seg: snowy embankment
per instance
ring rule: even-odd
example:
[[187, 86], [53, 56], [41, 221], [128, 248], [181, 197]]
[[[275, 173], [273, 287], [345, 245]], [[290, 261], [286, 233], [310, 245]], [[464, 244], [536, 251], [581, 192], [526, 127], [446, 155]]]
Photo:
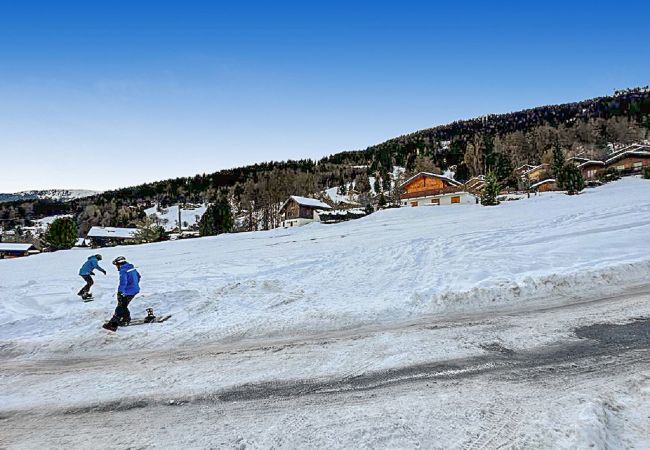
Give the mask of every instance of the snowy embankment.
[[[210, 238], [99, 250], [109, 275], [96, 274], [95, 302], [83, 304], [75, 294], [83, 283], [76, 271], [92, 250], [74, 250], [0, 262], [0, 350], [7, 355], [43, 356], [53, 352], [88, 353], [177, 346], [209, 341], [227, 341], [268, 336], [285, 337], [431, 317], [437, 318], [455, 314], [478, 314], [490, 308], [521, 308], [582, 298], [648, 282], [650, 263], [650, 182], [631, 177], [573, 197], [551, 193], [490, 208], [475, 206], [426, 207], [383, 211], [360, 220], [333, 225], [314, 224], [302, 228], [227, 235]], [[117, 274], [108, 261], [119, 255], [124, 255], [142, 272], [142, 293], [131, 303], [132, 316], [139, 317], [149, 305], [158, 313], [172, 313], [173, 319], [164, 324], [122, 330], [112, 337], [98, 328], [113, 313]]]

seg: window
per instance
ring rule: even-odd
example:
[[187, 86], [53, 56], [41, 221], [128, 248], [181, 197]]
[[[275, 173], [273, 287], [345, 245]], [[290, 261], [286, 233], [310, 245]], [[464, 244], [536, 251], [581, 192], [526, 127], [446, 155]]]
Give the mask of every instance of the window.
[[641, 168], [643, 165], [643, 163], [641, 162], [635, 162], [634, 164], [634, 168]]
[[460, 196], [453, 196], [455, 197], [451, 197], [451, 203], [454, 204], [459, 204], [460, 202]]
[[440, 204], [440, 199], [436, 198], [432, 199], [431, 200], [431, 204], [438, 205]]
[[412, 207], [416, 207], [418, 206], [418, 202], [417, 201], [413, 201], [412, 203], [411, 201], [411, 205]]

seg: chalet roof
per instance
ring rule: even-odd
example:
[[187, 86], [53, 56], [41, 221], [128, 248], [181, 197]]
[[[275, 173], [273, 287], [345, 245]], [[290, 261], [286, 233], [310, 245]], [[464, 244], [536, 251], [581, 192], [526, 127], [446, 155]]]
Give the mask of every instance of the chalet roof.
[[588, 160], [578, 165], [579, 168], [582, 168], [591, 165], [605, 166], [605, 162], [596, 160]]
[[452, 185], [458, 187], [462, 186], [462, 183], [445, 176], [428, 172], [419, 172], [408, 179], [399, 186], [402, 187], [406, 185], [415, 179], [421, 176], [436, 178], [440, 179], [447, 182]]
[[541, 181], [540, 181], [530, 186], [531, 189], [533, 189], [540, 186], [544, 184], [553, 183], [557, 182], [556, 181], [555, 179], [546, 179]]
[[627, 151], [619, 153], [605, 161], [605, 164], [609, 165], [610, 164], [627, 157], [635, 157], [650, 158], [650, 151], [638, 151], [630, 150], [632, 151]]
[[280, 208], [282, 211], [288, 203], [292, 200], [299, 204], [299, 205], [313, 208], [324, 209], [328, 209], [326, 210], [333, 209], [329, 205], [316, 199], [298, 196], [293, 195], [288, 199], [286, 200]]
[[535, 167], [534, 165], [528, 164], [524, 164], [516, 168], [515, 169], [516, 172], [523, 172], [531, 169]]
[[90, 229], [86, 237], [105, 238], [128, 239], [133, 239], [140, 230], [136, 228], [134, 228], [101, 227], [95, 226]]
[[610, 157], [616, 156], [622, 153], [630, 151], [650, 151], [650, 145], [635, 143], [636, 144], [631, 144], [620, 148], [615, 150], [610, 153]]
[[35, 247], [31, 244], [27, 243], [1, 243], [0, 241], [0, 251], [17, 251], [21, 252], [28, 251], [34, 248]]
[[549, 167], [549, 164], [544, 163], [542, 164], [535, 166], [529, 170], [528, 170], [523, 173], [523, 177], [524, 176], [534, 171], [547, 168]]

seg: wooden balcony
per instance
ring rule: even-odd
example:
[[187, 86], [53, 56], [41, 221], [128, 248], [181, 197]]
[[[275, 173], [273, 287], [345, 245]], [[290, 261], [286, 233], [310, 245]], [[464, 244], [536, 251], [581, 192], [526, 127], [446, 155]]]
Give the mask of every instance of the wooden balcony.
[[401, 193], [401, 199], [407, 199], [423, 197], [455, 193], [466, 192], [466, 190], [461, 186], [457, 187], [450, 187], [439, 189], [433, 189], [423, 190], [406, 193]]

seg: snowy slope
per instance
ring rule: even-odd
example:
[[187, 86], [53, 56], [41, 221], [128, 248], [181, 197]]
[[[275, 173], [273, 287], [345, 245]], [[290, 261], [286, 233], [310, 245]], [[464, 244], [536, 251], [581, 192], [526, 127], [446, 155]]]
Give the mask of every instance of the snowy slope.
[[[599, 323], [643, 325], [650, 315], [650, 240], [650, 182], [631, 177], [572, 197], [551, 193], [487, 209], [478, 205], [395, 209], [350, 222], [99, 250], [105, 262], [122, 253], [141, 271], [143, 291], [130, 305], [134, 318], [143, 314], [145, 306], [174, 316], [164, 324], [124, 328], [111, 335], [98, 328], [113, 310], [117, 275], [107, 262], [108, 276], [96, 274], [95, 302], [81, 303], [74, 293], [82, 285], [76, 270], [96, 250], [74, 250], [0, 262], [0, 448], [101, 448], [157, 446], [163, 448], [352, 448], [363, 442], [367, 448], [646, 448], [650, 399], [650, 373], [647, 364], [650, 348], [642, 344], [643, 334], [621, 335], [624, 346], [613, 346], [615, 333], [602, 348], [592, 339], [578, 339], [574, 329]], [[588, 354], [567, 352], [574, 345]]]
[[[166, 231], [170, 231], [178, 226], [178, 205], [173, 205], [158, 211], [158, 207], [153, 207], [145, 210], [146, 216], [152, 216], [157, 218]], [[185, 229], [194, 225], [196, 225], [207, 209], [208, 208], [204, 205], [193, 208], [185, 208], [181, 207], [181, 214], [182, 228]], [[183, 225], [187, 222], [187, 226]]]
[[96, 333], [97, 325], [110, 316], [118, 276], [110, 266], [108, 276], [97, 274], [94, 304], [80, 304], [74, 293], [82, 286], [76, 270], [93, 250], [74, 250], [16, 260], [0, 260], [0, 341], [24, 352], [66, 351], [73, 347], [89, 352], [153, 344], [158, 346], [237, 337], [295, 335], [458, 312], [478, 311], [498, 306], [514, 306], [550, 296], [588, 296], [592, 289], [615, 286], [623, 276], [628, 284], [646, 279], [650, 264], [650, 182], [633, 178], [588, 191], [579, 196], [548, 194], [495, 207], [465, 206], [409, 208], [383, 211], [357, 221], [332, 225], [315, 224], [298, 229], [236, 234], [186, 241], [103, 249], [104, 262], [122, 254], [137, 266], [143, 276], [142, 293], [132, 305], [138, 314], [147, 306], [174, 314], [163, 335], [152, 329], [126, 334], [118, 340], [107, 340]]

